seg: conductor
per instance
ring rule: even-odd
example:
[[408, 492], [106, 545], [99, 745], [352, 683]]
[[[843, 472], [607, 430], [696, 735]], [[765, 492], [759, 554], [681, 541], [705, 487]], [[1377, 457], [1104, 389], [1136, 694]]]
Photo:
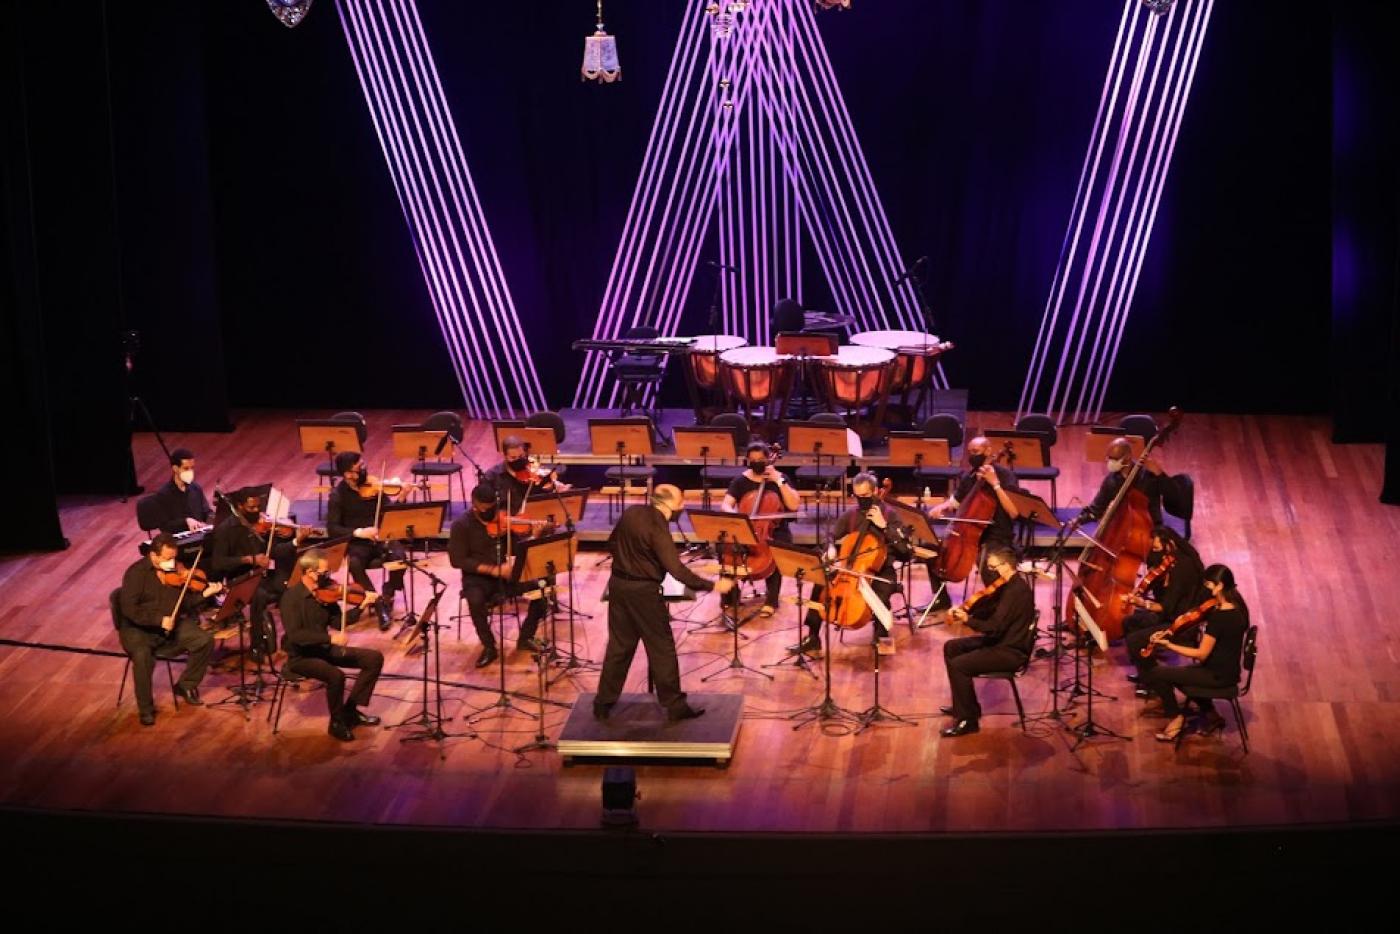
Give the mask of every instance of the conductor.
[[624, 511], [609, 540], [613, 568], [608, 584], [608, 643], [593, 709], [594, 717], [606, 719], [622, 691], [639, 640], [643, 643], [658, 701], [666, 710], [668, 719], [673, 722], [700, 716], [705, 709], [690, 706], [681, 688], [679, 668], [668, 608], [662, 596], [662, 581], [667, 573], [693, 590], [718, 590], [722, 596], [735, 586], [732, 578], [710, 581], [695, 574], [680, 561], [669, 527], [683, 509], [683, 495], [678, 487], [664, 483], [655, 487], [648, 504], [633, 505]]

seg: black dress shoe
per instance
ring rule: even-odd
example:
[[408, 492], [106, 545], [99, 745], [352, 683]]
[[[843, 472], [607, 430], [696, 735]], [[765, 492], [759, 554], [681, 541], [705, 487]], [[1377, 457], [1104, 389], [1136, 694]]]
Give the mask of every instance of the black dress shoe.
[[941, 736], [946, 737], [956, 737], [972, 733], [979, 732], [980, 728], [977, 720], [961, 720], [956, 724], [941, 731]]
[[156, 721], [155, 713], [152, 711], [141, 711], [139, 714], [139, 718], [140, 724], [144, 727], [149, 727], [154, 725]]
[[1144, 686], [1137, 686], [1134, 691], [1135, 696], [1139, 698], [1150, 698], [1156, 693]]
[[688, 719], [698, 718], [704, 714], [705, 708], [692, 707], [688, 705], [678, 711], [668, 712], [668, 720], [671, 722], [677, 722]]
[[941, 714], [950, 717], [955, 716], [955, 711], [953, 707], [949, 705], [950, 706], [940, 706], [939, 710]]
[[602, 704], [594, 702], [592, 706], [593, 710], [593, 715], [596, 719], [603, 720], [609, 719], [610, 714], [613, 704]]
[[202, 706], [203, 702], [199, 694], [197, 687], [189, 687], [187, 688], [177, 683], [174, 688], [174, 693], [191, 706]]
[[818, 654], [821, 650], [821, 640], [819, 635], [813, 634], [809, 634], [803, 638], [800, 644], [789, 646], [787, 650], [791, 653]]
[[328, 729], [328, 734], [337, 739], [344, 742], [354, 741], [354, 735], [350, 727], [346, 723], [339, 719], [331, 719]]
[[363, 712], [356, 708], [351, 707], [347, 707], [344, 712], [344, 718], [346, 722], [350, 727], [359, 726], [378, 726], [381, 722], [381, 717]]
[[517, 643], [517, 650], [532, 653], [539, 651], [541, 644], [533, 637], [519, 639]]
[[1134, 673], [1126, 676], [1127, 680], [1132, 683], [1137, 684], [1141, 683], [1142, 679], [1142, 673]]
[[477, 669], [485, 668], [497, 659], [499, 654], [495, 646], [486, 646], [474, 664]]
[[381, 599], [376, 602], [375, 606], [379, 621], [379, 628], [381, 632], [387, 631], [391, 625], [390, 598], [381, 597]]

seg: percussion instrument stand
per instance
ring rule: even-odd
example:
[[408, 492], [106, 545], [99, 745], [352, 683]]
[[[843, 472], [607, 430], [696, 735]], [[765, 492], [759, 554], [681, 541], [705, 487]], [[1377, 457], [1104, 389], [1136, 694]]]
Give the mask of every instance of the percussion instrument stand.
[[824, 552], [822, 559], [823, 577], [829, 582], [823, 592], [824, 612], [824, 694], [821, 702], [787, 718], [802, 720], [791, 728], [795, 731], [813, 722], [818, 722], [824, 725], [830, 722], [852, 724], [863, 725], [862, 716], [836, 704], [831, 695], [831, 629], [832, 607], [830, 597], [830, 584], [831, 576], [828, 572], [833, 562]]
[[811, 667], [801, 647], [804, 637], [805, 603], [803, 599], [803, 589], [805, 574], [805, 569], [798, 569], [794, 576], [797, 592], [796, 619], [796, 644], [783, 658], [776, 662], [762, 665], [763, 668], [778, 668], [790, 663], [816, 680], [820, 677]]
[[[426, 570], [412, 567], [430, 578], [433, 595], [417, 623], [422, 629], [423, 646], [422, 693], [421, 709], [417, 715], [387, 728], [393, 729], [417, 724], [418, 728], [399, 739], [403, 743], [431, 740], [438, 742], [440, 758], [446, 760], [446, 751], [440, 742], [450, 737], [477, 738], [479, 734], [469, 729], [464, 732], [448, 732], [442, 725], [454, 718], [443, 716], [440, 644], [440, 626], [437, 621], [436, 612], [441, 598], [447, 589], [447, 584]], [[429, 709], [429, 680], [432, 680], [435, 712]], [[429, 664], [430, 654], [433, 661], [433, 670], [430, 679]]]

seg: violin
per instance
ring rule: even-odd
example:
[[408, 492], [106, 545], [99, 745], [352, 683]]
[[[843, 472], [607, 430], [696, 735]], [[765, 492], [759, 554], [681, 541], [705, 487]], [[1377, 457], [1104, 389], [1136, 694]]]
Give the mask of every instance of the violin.
[[[342, 598], [342, 584], [332, 581], [313, 590], [313, 595], [317, 601], [325, 605], [333, 605], [339, 603]], [[345, 602], [352, 607], [358, 607], [364, 604], [367, 595], [363, 586], [352, 581], [344, 592]]]
[[201, 593], [210, 585], [205, 571], [199, 567], [189, 568], [178, 562], [172, 571], [157, 570], [160, 581], [167, 586], [178, 588], [190, 587]]
[[364, 483], [357, 488], [357, 492], [365, 499], [370, 499], [382, 496], [396, 497], [401, 495], [405, 488], [404, 482], [399, 477], [383, 478], [369, 474]]
[[1126, 603], [1133, 604], [1144, 594], [1155, 580], [1168, 572], [1176, 562], [1176, 555], [1166, 553], [1157, 565], [1146, 572], [1132, 591], [1121, 595], [1121, 599]]
[[306, 526], [299, 526], [294, 523], [281, 520], [273, 520], [265, 516], [249, 526], [257, 535], [265, 537], [271, 532], [279, 539], [290, 539], [296, 536], [299, 532], [303, 535], [316, 535], [325, 536], [324, 530]]
[[999, 577], [989, 585], [970, 596], [967, 600], [953, 610], [958, 610], [968, 614], [980, 602], [990, 597], [1011, 580], [1015, 575], [1007, 577]]
[[540, 466], [538, 457], [534, 455], [529, 455], [526, 466], [518, 470], [510, 470], [511, 475], [517, 480], [523, 483], [540, 486], [542, 488], [549, 486], [553, 481], [557, 472], [556, 468]]
[[508, 527], [511, 534], [520, 537], [530, 536], [536, 534], [547, 535], [556, 527], [553, 519], [531, 519], [517, 515], [504, 518], [498, 511], [497, 515], [490, 520], [481, 520], [489, 535], [495, 538], [505, 535]]
[[[1222, 598], [1212, 597], [1193, 609], [1179, 615], [1167, 629], [1163, 630], [1168, 636], [1174, 635], [1199, 623], [1204, 616], [1220, 604]], [[1151, 656], [1156, 645], [1151, 643], [1140, 650], [1140, 656], [1145, 658]]]
[[[843, 570], [851, 573], [839, 573], [831, 585], [827, 596], [833, 609], [831, 624], [843, 629], [859, 629], [868, 624], [873, 616], [873, 611], [860, 589], [861, 580], [878, 575], [888, 558], [888, 549], [883, 535], [871, 532], [871, 521], [867, 516], [862, 518], [857, 530], [844, 536], [839, 543], [838, 558]], [[892, 481], [886, 477], [875, 497], [878, 504], [892, 488]]]

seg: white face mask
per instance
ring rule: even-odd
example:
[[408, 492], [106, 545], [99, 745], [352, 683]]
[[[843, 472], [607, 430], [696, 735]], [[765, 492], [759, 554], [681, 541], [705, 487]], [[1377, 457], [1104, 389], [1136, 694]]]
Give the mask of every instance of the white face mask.
[[195, 474], [192, 469], [181, 470], [178, 476], [181, 482], [187, 485], [193, 483]]
[[1106, 462], [1107, 469], [1110, 474], [1120, 472], [1126, 465], [1125, 461], [1117, 459], [1108, 459]]
[[169, 572], [174, 570], [176, 565], [175, 558], [159, 561], [158, 567], [163, 571]]

